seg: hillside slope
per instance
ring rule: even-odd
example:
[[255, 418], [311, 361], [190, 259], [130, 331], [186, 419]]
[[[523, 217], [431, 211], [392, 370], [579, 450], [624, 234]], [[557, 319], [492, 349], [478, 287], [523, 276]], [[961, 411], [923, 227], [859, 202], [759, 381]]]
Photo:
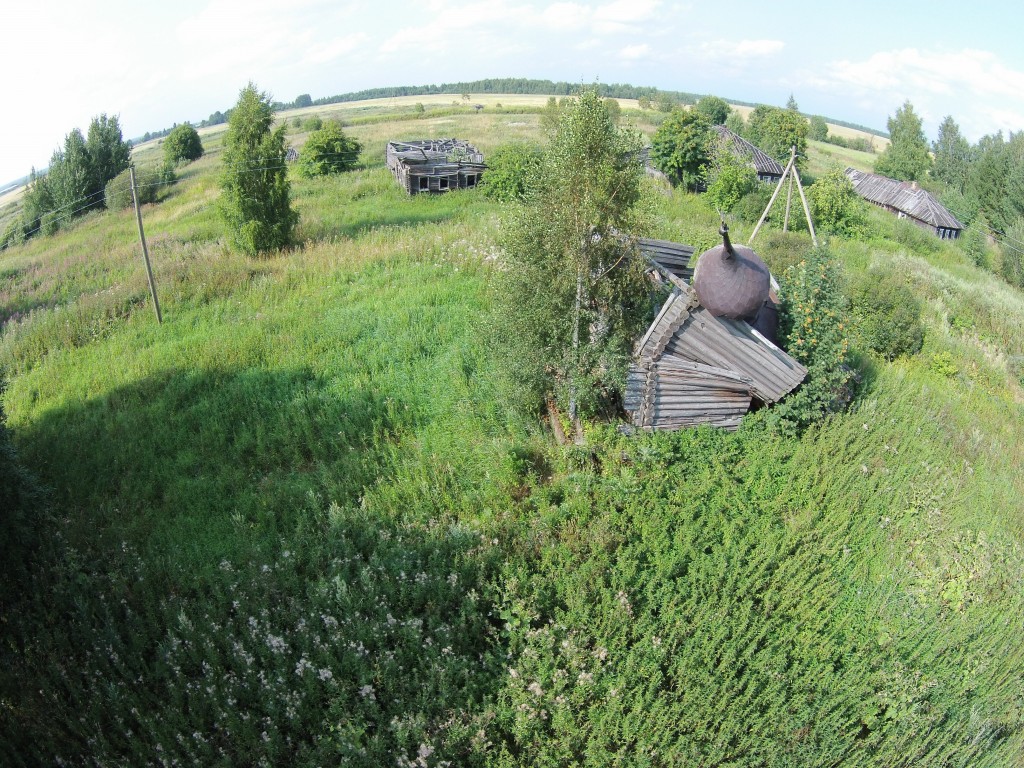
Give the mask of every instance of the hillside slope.
[[[18, 591], [3, 597], [0, 754], [5, 765], [64, 764], [645, 765], [820, 766], [1013, 765], [1024, 759], [1024, 649], [1019, 628], [1024, 602], [1024, 414], [1019, 361], [1024, 352], [1024, 297], [944, 244], [876, 214], [861, 241], [833, 240], [832, 248], [853, 276], [883, 263], [908, 274], [925, 305], [926, 341], [921, 354], [892, 363], [864, 359], [861, 389], [851, 409], [796, 438], [774, 434], [756, 417], [741, 431], [621, 436], [612, 425], [591, 425], [588, 451], [559, 449], [533, 420], [507, 407], [486, 324], [502, 207], [473, 191], [407, 199], [382, 165], [386, 140], [458, 135], [487, 151], [510, 139], [540, 139], [538, 115], [486, 111], [405, 119], [384, 113], [348, 128], [366, 147], [358, 169], [338, 178], [293, 181], [301, 247], [255, 260], [228, 251], [216, 212], [219, 139], [144, 216], [166, 322], [153, 319], [131, 211], [90, 214], [54, 237], [36, 239], [0, 254], [0, 363], [9, 378], [2, 402], [20, 461], [50, 492]], [[716, 238], [717, 215], [699, 197], [651, 193], [652, 235], [705, 246]]]

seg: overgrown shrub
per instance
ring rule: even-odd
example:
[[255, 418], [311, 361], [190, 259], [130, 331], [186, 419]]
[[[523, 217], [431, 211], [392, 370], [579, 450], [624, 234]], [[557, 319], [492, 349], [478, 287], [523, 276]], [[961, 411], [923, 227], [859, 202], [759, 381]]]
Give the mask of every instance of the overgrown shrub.
[[807, 251], [811, 246], [809, 234], [805, 232], [783, 232], [779, 230], [767, 230], [760, 234], [754, 245], [755, 250], [767, 264], [773, 275], [780, 276], [803, 259]]
[[982, 214], [962, 232], [957, 242], [966, 257], [975, 265], [990, 270], [994, 268], [993, 251], [989, 244], [987, 231], [988, 221]]
[[355, 165], [362, 147], [359, 142], [345, 134], [340, 124], [336, 121], [329, 121], [312, 134], [300, 151], [296, 168], [300, 175], [308, 177], [338, 173], [351, 169]]
[[[755, 187], [746, 193], [733, 208], [732, 212], [734, 216], [740, 220], [754, 225], [764, 212], [774, 190], [773, 185], [758, 183]], [[769, 221], [775, 220], [775, 212], [769, 216]]]
[[302, 125], [303, 129], [310, 132], [319, 130], [324, 127], [324, 121], [318, 116], [314, 115], [303, 120]]
[[780, 315], [780, 330], [784, 345], [791, 356], [808, 368], [808, 374], [802, 385], [773, 409], [771, 418], [786, 432], [795, 432], [820, 420], [829, 413], [842, 410], [850, 400], [853, 372], [849, 367], [849, 302], [842, 288], [843, 279], [840, 267], [826, 247], [811, 249], [801, 261], [786, 270], [780, 281], [782, 304]]
[[730, 148], [719, 144], [714, 152], [713, 161], [706, 171], [706, 176], [708, 183], [706, 194], [709, 201], [719, 212], [731, 212], [743, 197], [753, 191], [758, 185], [756, 171], [747, 163], [739, 159]]
[[694, 110], [675, 109], [659, 127], [652, 138], [651, 158], [657, 168], [666, 174], [673, 183], [692, 187], [702, 180], [703, 169], [711, 159], [715, 148], [716, 135], [712, 130], [710, 121], [702, 114]]
[[852, 183], [840, 166], [834, 166], [808, 189], [809, 201], [816, 228], [822, 232], [844, 236], [855, 237], [861, 233], [864, 225], [863, 204], [856, 192]]
[[195, 128], [190, 123], [185, 123], [174, 128], [163, 142], [165, 162], [172, 165], [183, 162], [189, 162], [199, 159], [204, 153], [201, 140]]
[[1007, 230], [1001, 244], [1001, 273], [1003, 277], [1009, 284], [1019, 288], [1024, 288], [1024, 217], [1020, 217]]
[[896, 273], [887, 269], [876, 269], [860, 275], [850, 286], [851, 303], [856, 322], [856, 337], [858, 346], [871, 351], [888, 360], [916, 354], [922, 347], [924, 336], [920, 303], [904, 280]]
[[[170, 164], [164, 164], [157, 172], [136, 172], [136, 191], [140, 205], [158, 202], [160, 188], [175, 181], [174, 171]], [[133, 206], [130, 176], [130, 170], [125, 170], [107, 184], [104, 191], [104, 199], [105, 207], [109, 210], [119, 210]]]
[[25, 239], [25, 228], [21, 217], [17, 217], [9, 222], [0, 236], [0, 250], [15, 246], [21, 244]]
[[42, 235], [47, 236], [55, 234], [60, 228], [62, 221], [59, 213], [50, 211], [43, 214], [40, 219], [39, 230]]
[[481, 186], [488, 197], [504, 202], [521, 201], [525, 200], [532, 179], [537, 172], [540, 164], [541, 152], [540, 147], [523, 143], [512, 143], [498, 146], [487, 159], [487, 172], [483, 175]]

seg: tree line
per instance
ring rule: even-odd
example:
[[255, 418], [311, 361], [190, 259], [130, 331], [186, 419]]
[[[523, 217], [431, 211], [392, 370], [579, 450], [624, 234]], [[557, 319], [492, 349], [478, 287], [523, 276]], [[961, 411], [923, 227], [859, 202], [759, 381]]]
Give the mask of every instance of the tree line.
[[123, 139], [118, 117], [102, 114], [91, 121], [86, 136], [77, 127], [66, 135], [63, 146], [54, 151], [45, 175], [32, 170], [28, 189], [25, 194], [21, 222], [16, 222], [26, 237], [40, 230], [45, 234], [55, 231], [62, 221], [104, 205], [103, 192], [107, 183], [128, 168], [130, 162], [131, 144]]
[[[117, 116], [102, 114], [92, 120], [85, 136], [77, 127], [66, 135], [62, 146], [54, 151], [45, 172], [31, 171], [20, 214], [11, 221], [0, 235], [0, 250], [20, 243], [38, 233], [51, 235], [71, 220], [98, 208], [117, 209], [126, 207], [132, 203], [129, 173], [131, 162], [132, 142], [124, 140]], [[201, 141], [194, 127], [186, 123], [174, 127], [168, 134], [164, 146], [164, 164], [138, 191], [140, 203], [157, 202], [157, 188], [175, 181], [174, 166], [197, 159], [204, 153]]]

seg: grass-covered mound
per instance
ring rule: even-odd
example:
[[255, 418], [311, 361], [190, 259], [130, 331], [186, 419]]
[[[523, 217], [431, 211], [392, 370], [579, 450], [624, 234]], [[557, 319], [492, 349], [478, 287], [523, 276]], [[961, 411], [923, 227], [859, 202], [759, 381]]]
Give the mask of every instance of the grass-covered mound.
[[[923, 304], [924, 346], [913, 358], [862, 358], [860, 392], [851, 409], [796, 437], [779, 436], [757, 415], [736, 435], [708, 431], [627, 437], [594, 425], [585, 450], [556, 448], [528, 416], [508, 410], [486, 328], [500, 206], [473, 192], [406, 199], [382, 165], [384, 140], [423, 136], [420, 121], [353, 126], [352, 135], [368, 147], [357, 170], [337, 178], [294, 181], [301, 248], [254, 259], [228, 251], [215, 213], [217, 146], [213, 141], [162, 202], [144, 211], [165, 322], [154, 323], [130, 212], [90, 214], [66, 232], [7, 250], [0, 259], [0, 358], [10, 380], [3, 402], [19, 462], [49, 491], [44, 509], [33, 490], [31, 546], [18, 546], [20, 590], [4, 603], [0, 714], [3, 764], [251, 765], [1013, 765], [1024, 757], [1024, 661], [1021, 641], [1024, 421], [1017, 359], [1024, 336], [1022, 295], [971, 265], [955, 246], [921, 239], [879, 215], [869, 220], [874, 239], [831, 244], [851, 275], [886, 267], [904, 275]], [[713, 240], [718, 218], [697, 197], [652, 195], [656, 236], [703, 245]], [[441, 128], [487, 149], [505, 136], [538, 135], [537, 115], [448, 116]], [[768, 238], [763, 249], [777, 272], [789, 251]]]

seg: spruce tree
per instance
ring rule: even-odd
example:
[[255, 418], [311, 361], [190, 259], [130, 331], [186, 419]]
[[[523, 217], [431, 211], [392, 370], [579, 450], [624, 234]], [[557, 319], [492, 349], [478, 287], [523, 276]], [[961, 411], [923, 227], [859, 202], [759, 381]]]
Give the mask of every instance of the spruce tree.
[[291, 207], [289, 182], [285, 165], [285, 126], [272, 129], [274, 113], [269, 95], [261, 92], [250, 82], [242, 91], [229, 119], [229, 127], [225, 137], [224, 168], [221, 181], [222, 193], [220, 209], [232, 241], [238, 248], [251, 255], [288, 246], [299, 216]]

